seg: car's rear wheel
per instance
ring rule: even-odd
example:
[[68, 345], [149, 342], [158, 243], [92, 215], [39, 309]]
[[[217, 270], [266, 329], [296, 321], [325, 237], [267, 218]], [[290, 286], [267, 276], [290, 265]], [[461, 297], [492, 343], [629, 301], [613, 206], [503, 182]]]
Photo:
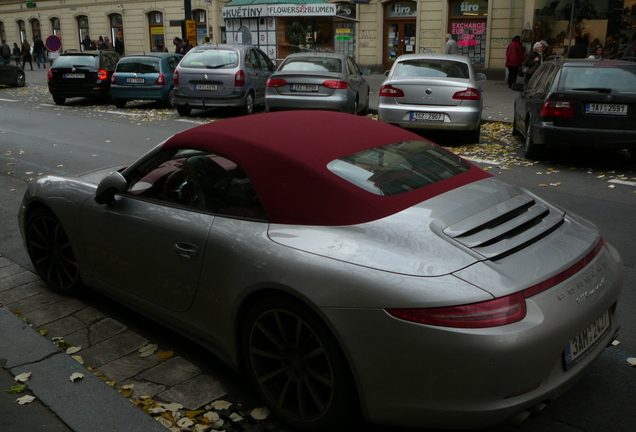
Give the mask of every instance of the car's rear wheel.
[[478, 128], [474, 130], [470, 131], [464, 133], [464, 141], [467, 143], [478, 143], [480, 138], [481, 126], [478, 126]]
[[370, 95], [369, 91], [367, 92], [366, 103], [364, 107], [360, 113], [361, 115], [366, 116], [369, 114]]
[[15, 81], [15, 86], [20, 87], [26, 86], [25, 85], [25, 73], [21, 71], [17, 74]]
[[243, 357], [249, 378], [271, 411], [292, 428], [321, 431], [346, 424], [356, 417], [358, 405], [348, 365], [334, 337], [319, 317], [305, 305], [288, 297], [276, 296], [259, 301], [248, 311], [242, 334]]
[[190, 115], [192, 109], [188, 106], [179, 105], [176, 107], [179, 115], [183, 116], [187, 116]]
[[527, 126], [526, 127], [526, 134], [524, 144], [524, 154], [527, 159], [535, 160], [541, 158], [543, 153], [542, 149], [538, 148], [537, 144], [535, 144], [532, 135], [533, 133], [532, 129], [532, 125], [529, 118], [526, 122]]
[[113, 103], [115, 107], [120, 108], [125, 108], [127, 101], [123, 99], [113, 99]]
[[54, 103], [58, 105], [64, 105], [66, 99], [65, 97], [57, 96], [53, 96]]
[[356, 98], [354, 104], [352, 114], [356, 115], [358, 113], [359, 101], [359, 96], [360, 95], [356, 94]]
[[241, 107], [240, 112], [243, 115], [250, 115], [254, 113], [254, 96], [252, 92], [249, 92], [246, 98], [246, 100], [245, 104]]
[[513, 115], [512, 134], [513, 137], [518, 136], [522, 136], [521, 132], [517, 129], [518, 127], [516, 119], [517, 118]]
[[164, 103], [167, 108], [174, 108], [176, 105], [176, 101], [174, 93], [174, 88], [171, 88], [168, 94], [167, 98]]
[[26, 223], [26, 240], [27, 250], [38, 274], [50, 288], [63, 293], [73, 293], [78, 291], [82, 286], [78, 264], [69, 239], [61, 224], [52, 212], [47, 209], [37, 209], [30, 214]]

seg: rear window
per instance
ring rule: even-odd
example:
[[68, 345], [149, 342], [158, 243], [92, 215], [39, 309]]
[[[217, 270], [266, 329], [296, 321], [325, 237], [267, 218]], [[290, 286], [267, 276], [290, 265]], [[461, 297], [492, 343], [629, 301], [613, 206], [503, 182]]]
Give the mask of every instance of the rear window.
[[133, 58], [127, 58], [121, 59], [117, 65], [116, 72], [150, 73], [156, 73], [160, 72], [160, 63], [158, 58], [148, 57], [135, 57]]
[[567, 91], [598, 91], [610, 93], [611, 92], [629, 94], [636, 94], [636, 65], [632, 66], [610, 67], [567, 67], [563, 68], [562, 87]]
[[279, 71], [283, 71], [287, 72], [292, 71], [301, 71], [324, 72], [333, 72], [340, 73], [342, 70], [342, 63], [340, 59], [332, 58], [292, 58], [286, 60], [280, 67]]
[[412, 191], [435, 183], [468, 171], [470, 167], [466, 162], [457, 156], [425, 141], [414, 140], [401, 142], [366, 150], [332, 161], [326, 166], [330, 171], [353, 184], [369, 192], [383, 196], [393, 196]]
[[99, 56], [81, 55], [74, 56], [73, 54], [68, 56], [61, 56], [55, 61], [54, 66], [57, 67], [97, 67], [99, 63]]
[[397, 76], [433, 77], [466, 78], [470, 77], [468, 65], [465, 63], [453, 61], [436, 59], [415, 59], [398, 62], [392, 75]]
[[238, 66], [239, 60], [238, 52], [233, 50], [215, 49], [193, 49], [185, 56], [181, 63], [181, 67], [218, 69], [223, 68], [233, 68]]

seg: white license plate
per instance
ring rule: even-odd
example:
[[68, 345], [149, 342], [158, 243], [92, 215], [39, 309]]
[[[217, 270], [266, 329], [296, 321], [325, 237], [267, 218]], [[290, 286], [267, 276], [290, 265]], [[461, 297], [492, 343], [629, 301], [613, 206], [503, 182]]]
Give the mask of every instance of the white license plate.
[[438, 113], [416, 112], [412, 112], [410, 118], [413, 121], [419, 121], [440, 122], [444, 122], [444, 113]]
[[564, 351], [564, 365], [566, 370], [570, 369], [580, 361], [595, 348], [600, 340], [607, 332], [611, 326], [609, 311], [607, 311], [598, 319], [589, 326], [573, 339], [569, 342]]
[[302, 84], [291, 84], [290, 86], [290, 90], [292, 91], [305, 92], [318, 92], [320, 86], [316, 85]]
[[217, 89], [217, 85], [215, 84], [195, 84], [194, 86], [194, 90], [211, 91], [216, 91]]
[[81, 79], [85, 78], [85, 74], [83, 73], [66, 73], [68, 74], [64, 74], [64, 78], [77, 78]]
[[627, 115], [627, 105], [621, 104], [605, 104], [593, 103], [589, 103], [585, 105], [585, 112], [588, 114], [596, 114], [619, 115]]
[[145, 83], [145, 79], [141, 78], [126, 78], [126, 83], [131, 84], [143, 84]]

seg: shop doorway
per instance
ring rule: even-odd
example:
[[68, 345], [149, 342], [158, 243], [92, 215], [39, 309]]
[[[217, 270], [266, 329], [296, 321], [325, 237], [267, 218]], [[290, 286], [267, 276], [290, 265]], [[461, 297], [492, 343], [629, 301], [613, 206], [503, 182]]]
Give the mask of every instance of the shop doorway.
[[410, 1], [399, 1], [384, 5], [383, 54], [382, 64], [385, 70], [390, 69], [397, 57], [403, 54], [416, 53], [416, 29], [417, 3]]

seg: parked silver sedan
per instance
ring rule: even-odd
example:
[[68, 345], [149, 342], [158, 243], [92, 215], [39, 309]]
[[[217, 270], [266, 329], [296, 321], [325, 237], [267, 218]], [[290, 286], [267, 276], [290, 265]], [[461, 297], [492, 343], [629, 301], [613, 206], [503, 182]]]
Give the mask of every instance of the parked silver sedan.
[[537, 411], [579, 379], [613, 340], [619, 326], [616, 311], [623, 278], [623, 264], [616, 250], [606, 243], [592, 223], [551, 204], [521, 188], [506, 183], [414, 133], [365, 117], [327, 111], [288, 111], [221, 120], [178, 133], [132, 164], [73, 177], [46, 175], [31, 182], [19, 210], [20, 227], [34, 267], [49, 287], [65, 294], [92, 286], [204, 344], [235, 368], [244, 371], [269, 409], [294, 430], [325, 431], [357, 418], [358, 411], [371, 423], [432, 428], [481, 428]]
[[287, 57], [276, 71], [267, 81], [266, 97], [265, 102], [267, 111], [298, 109], [329, 110], [366, 115], [369, 111], [369, 86], [356, 62], [349, 56], [337, 54], [315, 53], [297, 53]]
[[478, 82], [487, 79], [483, 73], [475, 73], [469, 58], [457, 55], [417, 54], [408, 54], [398, 57], [390, 71], [386, 72], [387, 78], [382, 84], [379, 94], [378, 109], [378, 120], [406, 128], [457, 131], [464, 132], [466, 142], [479, 142], [481, 117], [483, 101], [480, 87]]

